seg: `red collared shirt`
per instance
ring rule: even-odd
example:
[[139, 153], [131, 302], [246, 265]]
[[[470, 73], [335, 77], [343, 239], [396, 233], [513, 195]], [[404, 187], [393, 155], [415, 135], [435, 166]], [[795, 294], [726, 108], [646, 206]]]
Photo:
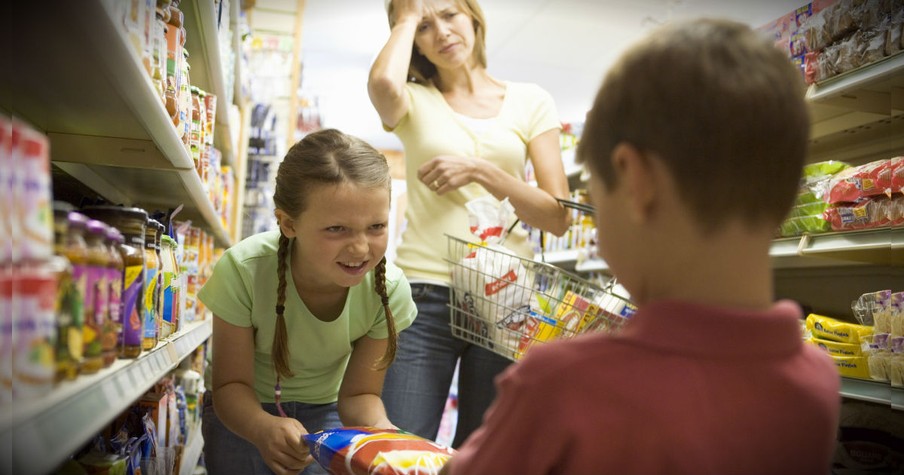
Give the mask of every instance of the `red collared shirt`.
[[799, 306], [789, 301], [781, 301], [765, 312], [719, 308], [674, 301], [660, 301], [643, 306], [618, 336], [595, 334], [535, 347], [526, 357], [497, 378], [498, 395], [481, 428], [468, 439], [451, 463], [452, 474], [539, 474], [720, 473], [766, 473], [829, 474], [840, 409], [839, 374], [827, 355], [802, 341]]

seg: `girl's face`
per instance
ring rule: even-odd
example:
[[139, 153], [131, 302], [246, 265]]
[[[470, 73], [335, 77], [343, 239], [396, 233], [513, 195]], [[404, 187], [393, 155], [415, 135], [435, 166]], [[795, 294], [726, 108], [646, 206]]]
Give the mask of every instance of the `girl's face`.
[[390, 204], [390, 191], [384, 188], [366, 188], [350, 183], [337, 185], [319, 185], [308, 191], [308, 208], [291, 221], [296, 239], [295, 255], [291, 261], [298, 275], [304, 276], [303, 281], [295, 282], [303, 288], [326, 291], [354, 286], [362, 281], [366, 273], [375, 267], [384, 256], [387, 248]]
[[447, 69], [469, 64], [473, 56], [475, 37], [474, 25], [471, 16], [462, 11], [455, 0], [425, 0], [424, 5], [424, 16], [418, 25], [415, 36], [415, 45], [419, 52], [439, 69]]

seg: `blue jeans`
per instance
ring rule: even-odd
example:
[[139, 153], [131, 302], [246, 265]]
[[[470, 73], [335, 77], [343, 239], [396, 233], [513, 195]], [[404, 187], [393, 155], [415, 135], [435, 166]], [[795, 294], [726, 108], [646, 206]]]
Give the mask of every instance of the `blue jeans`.
[[[202, 433], [204, 440], [203, 450], [205, 465], [210, 475], [272, 475], [272, 471], [266, 465], [258, 450], [253, 444], [229, 430], [216, 416], [209, 390], [205, 395], [202, 416]], [[336, 404], [309, 404], [297, 402], [282, 402], [281, 405], [288, 416], [298, 419], [307, 430], [312, 433], [329, 428], [341, 427]], [[329, 475], [316, 461], [300, 473], [303, 475]], [[278, 414], [275, 403], [262, 403], [263, 409], [274, 416]]]
[[387, 371], [382, 397], [389, 418], [396, 426], [431, 440], [436, 438], [456, 365], [459, 364], [458, 399], [458, 418], [453, 447], [458, 447], [481, 424], [484, 413], [495, 398], [496, 391], [493, 379], [512, 362], [508, 359], [453, 336], [450, 327], [449, 288], [430, 284], [411, 284], [412, 295], [417, 307], [418, 314], [412, 325], [400, 333], [396, 358]]

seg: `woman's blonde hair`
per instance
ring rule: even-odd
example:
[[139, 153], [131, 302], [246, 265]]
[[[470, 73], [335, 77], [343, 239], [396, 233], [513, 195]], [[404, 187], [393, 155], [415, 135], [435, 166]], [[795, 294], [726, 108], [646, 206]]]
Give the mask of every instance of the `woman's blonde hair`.
[[[474, 27], [475, 41], [473, 52], [473, 57], [477, 64], [484, 68], [487, 68], [486, 43], [486, 22], [484, 14], [477, 0], [454, 0], [460, 10], [471, 18]], [[414, 48], [412, 46], [412, 54], [408, 74], [409, 82], [423, 84], [433, 79], [437, 72], [436, 66]], [[390, 28], [395, 25], [394, 12], [394, 5], [389, 0], [386, 7]]]
[[[277, 208], [290, 216], [297, 216], [307, 209], [308, 193], [322, 185], [335, 185], [350, 183], [366, 188], [384, 189], [390, 193], [391, 179], [388, 162], [382, 154], [364, 141], [334, 129], [325, 129], [309, 134], [292, 146], [279, 166], [276, 178], [276, 186], [273, 199]], [[284, 313], [287, 281], [286, 274], [289, 263], [292, 240], [281, 233], [279, 238], [278, 259], [278, 279], [276, 312], [277, 322], [273, 343], [272, 360], [278, 375], [285, 377], [293, 376], [289, 363], [288, 339]], [[388, 345], [383, 357], [376, 363], [379, 368], [386, 368], [394, 359], [397, 347], [397, 335], [386, 288], [386, 260], [384, 256], [375, 268], [375, 290], [380, 297], [385, 313], [388, 332]]]

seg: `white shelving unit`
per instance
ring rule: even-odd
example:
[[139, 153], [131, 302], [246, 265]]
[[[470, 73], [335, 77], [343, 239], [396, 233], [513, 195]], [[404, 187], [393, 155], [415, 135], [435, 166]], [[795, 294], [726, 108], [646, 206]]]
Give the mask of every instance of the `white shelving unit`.
[[[30, 2], [21, 6], [20, 18], [40, 20], [39, 24], [17, 23], [14, 30], [19, 41], [12, 54], [17, 71], [0, 83], [3, 109], [45, 131], [50, 139], [51, 158], [55, 166], [111, 202], [163, 210], [184, 205], [180, 218], [187, 218], [212, 233], [221, 247], [231, 245], [231, 237], [221, 222], [194, 167], [193, 160], [183, 144], [141, 62], [116, 18], [117, 0], [91, 0], [83, 2], [65, 2], [54, 9]], [[192, 82], [206, 89], [217, 89], [203, 82], [205, 74], [222, 87], [223, 72], [220, 63], [211, 2], [185, 1], [187, 38], [193, 38], [191, 54]], [[228, 105], [218, 100], [216, 142], [227, 145], [231, 144]], [[189, 22], [198, 19], [200, 28]]]
[[[11, 37], [16, 37], [16, 46], [2, 53], [13, 74], [0, 75], [0, 110], [22, 120], [48, 134], [55, 185], [77, 184], [79, 192], [89, 190], [113, 203], [141, 207], [149, 211], [184, 207], [177, 218], [188, 219], [214, 236], [218, 246], [230, 246], [233, 240], [217, 213], [181, 139], [115, 12], [126, 3], [119, 0], [89, 0], [55, 3], [52, 7], [40, 1], [17, 4], [16, 21], [11, 26]], [[212, 335], [210, 320], [193, 322], [135, 360], [117, 360], [111, 367], [59, 384], [41, 398], [15, 401], [0, 414], [0, 458], [6, 462], [0, 473], [48, 474], [187, 357]], [[236, 164], [235, 141], [241, 134], [230, 118], [232, 91], [226, 91], [225, 71], [221, 60], [214, 2], [207, 0], [187, 0], [179, 4], [185, 15], [192, 84], [218, 95], [215, 144], [223, 153], [223, 164]], [[191, 472], [204, 444], [197, 429], [187, 443], [181, 472]], [[234, 6], [224, 20], [228, 26], [232, 13], [238, 11], [238, 0], [232, 0]]]
[[143, 353], [135, 360], [118, 360], [111, 366], [91, 375], [83, 375], [72, 381], [63, 382], [40, 399], [13, 402], [13, 410], [0, 415], [0, 446], [12, 448], [11, 473], [24, 475], [49, 473], [75, 451], [173, 369], [196, 348], [210, 337], [213, 328], [209, 319], [190, 323], [180, 332], [159, 343], [154, 349]]
[[892, 409], [904, 411], [904, 388], [890, 386], [887, 382], [868, 381], [849, 378], [842, 378], [841, 395], [847, 398], [869, 402], [882, 405], [887, 405]]
[[[185, 47], [191, 54], [189, 61], [192, 66], [190, 73], [192, 83], [217, 96], [215, 146], [223, 153], [223, 164], [235, 164], [235, 155], [233, 135], [237, 132], [229, 119], [229, 110], [230, 102], [226, 99], [233, 97], [233, 91], [227, 91], [225, 74], [218, 41], [217, 12], [212, 1], [196, 0], [179, 4], [184, 14], [184, 26], [193, 33], [188, 36]], [[226, 12], [226, 23], [231, 25], [229, 20], [234, 12]], [[197, 61], [193, 60], [195, 54], [207, 60]], [[240, 0], [232, 0], [230, 4], [238, 4]]]

